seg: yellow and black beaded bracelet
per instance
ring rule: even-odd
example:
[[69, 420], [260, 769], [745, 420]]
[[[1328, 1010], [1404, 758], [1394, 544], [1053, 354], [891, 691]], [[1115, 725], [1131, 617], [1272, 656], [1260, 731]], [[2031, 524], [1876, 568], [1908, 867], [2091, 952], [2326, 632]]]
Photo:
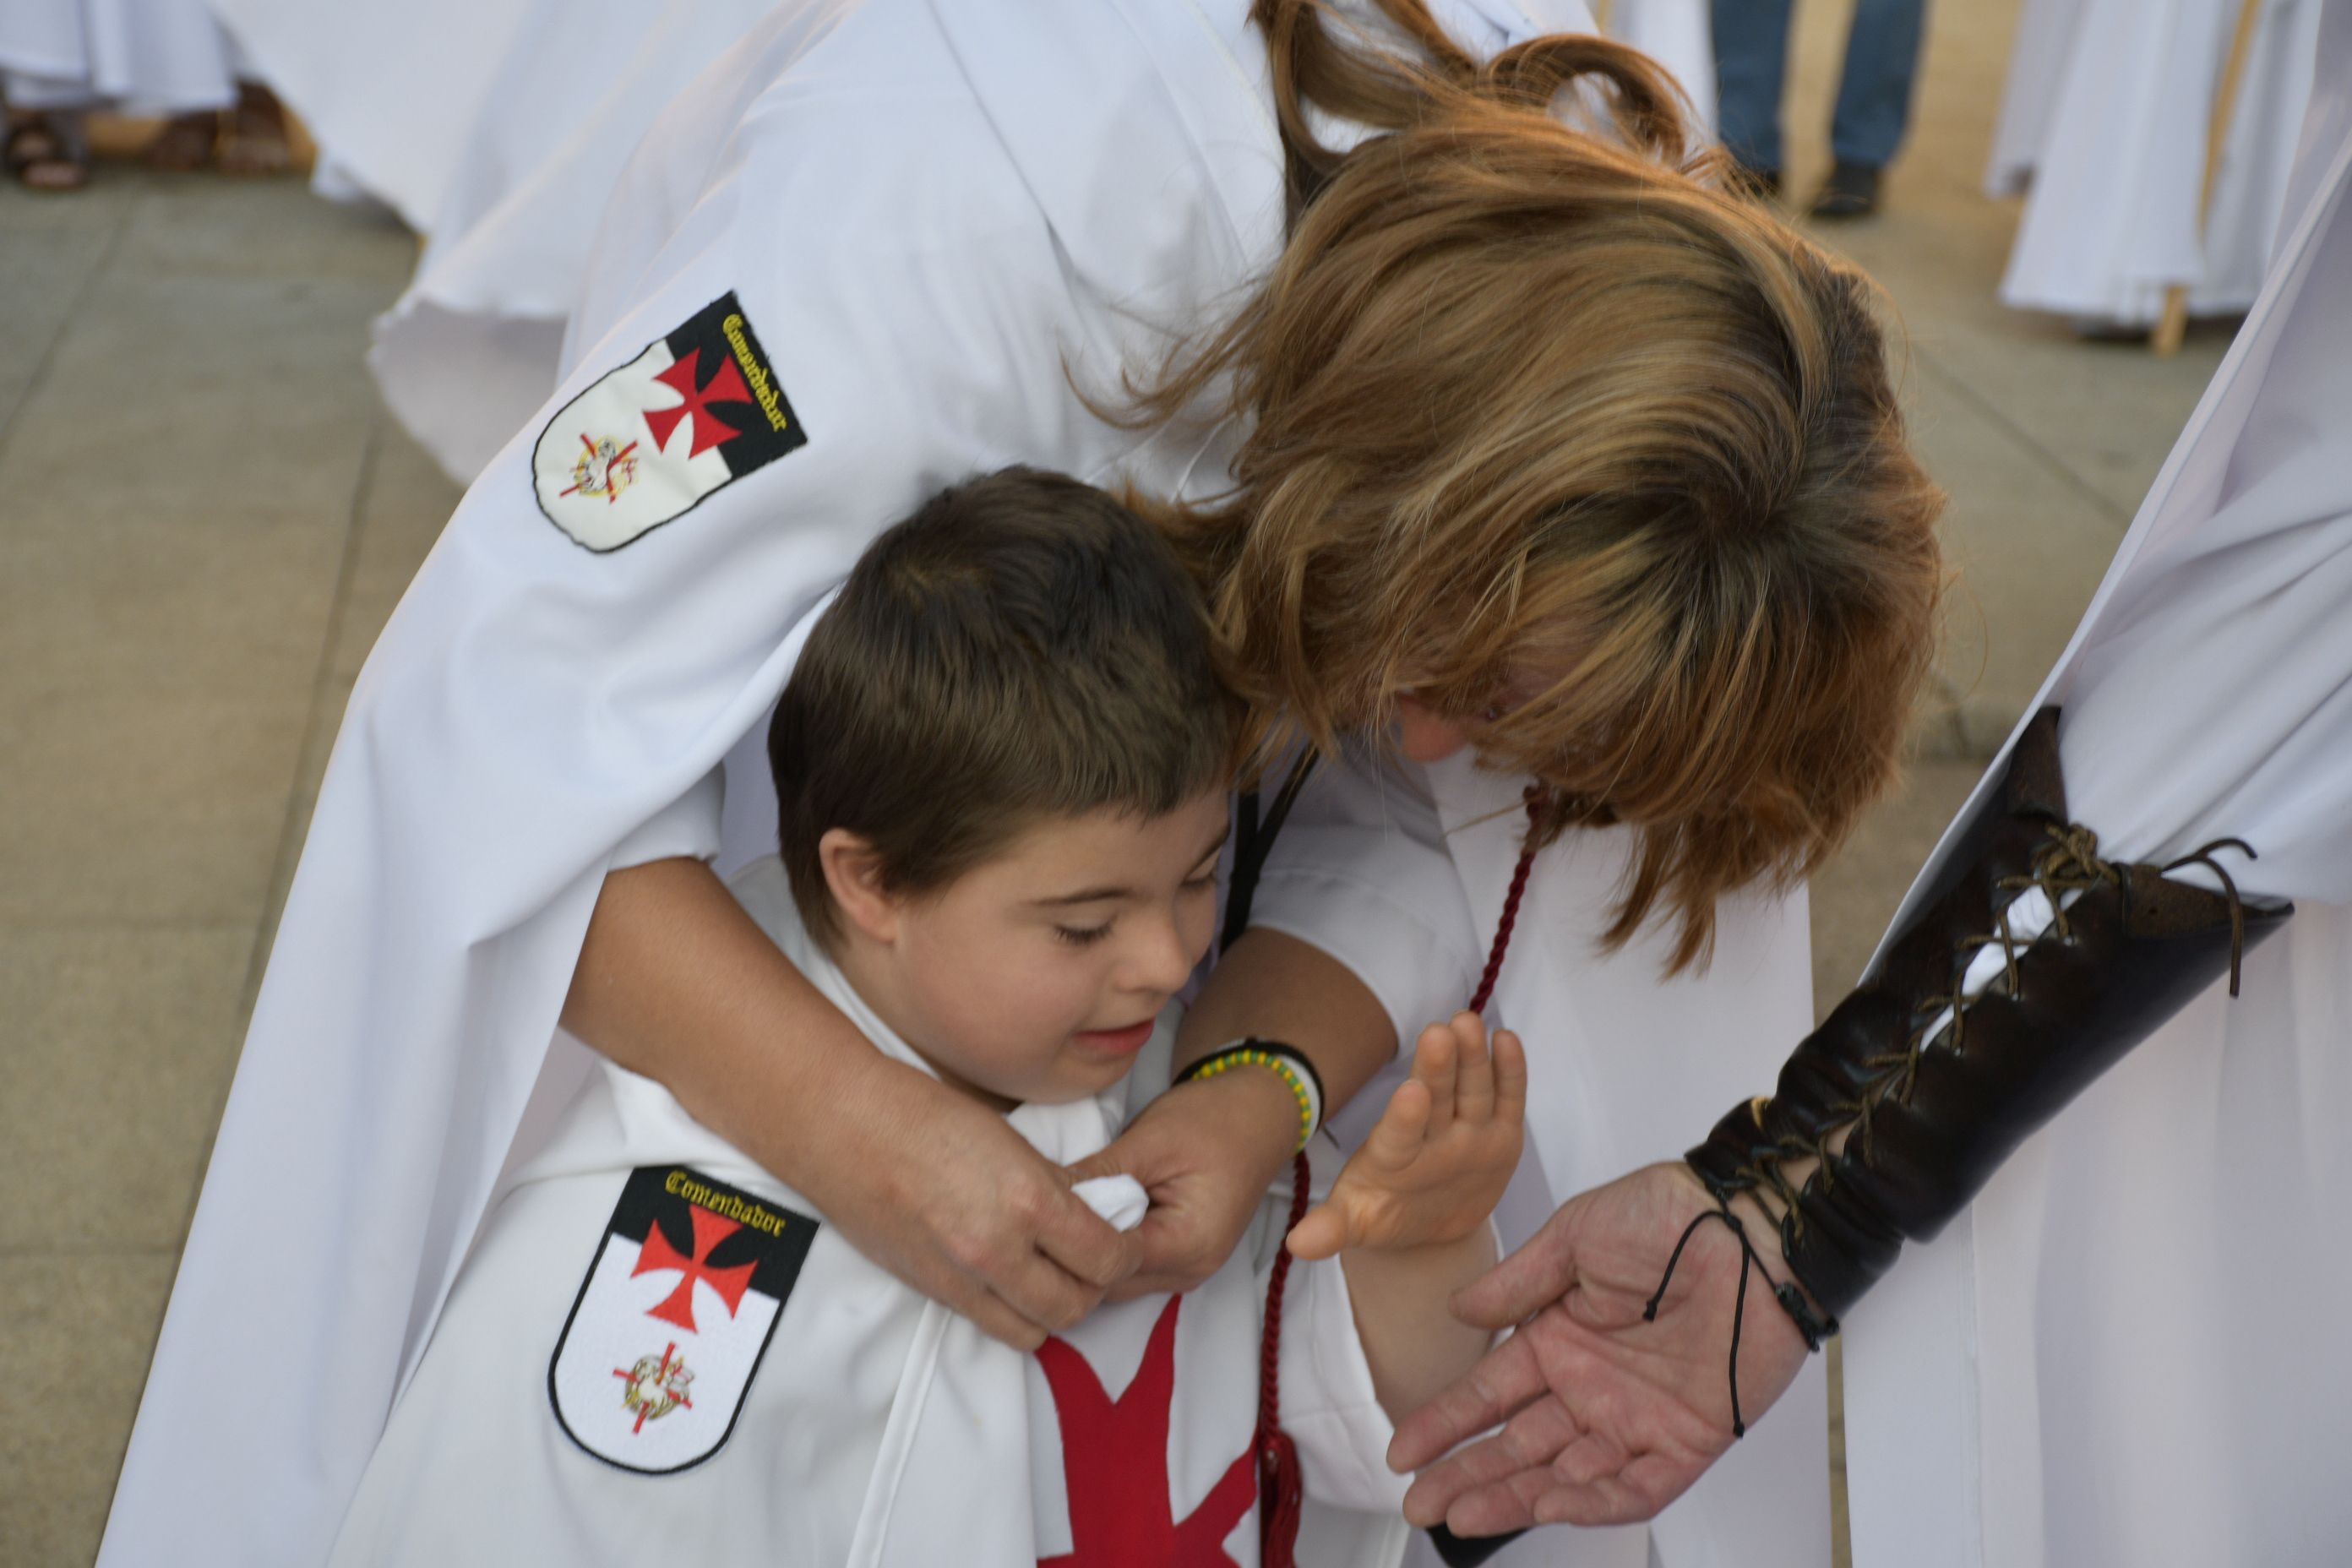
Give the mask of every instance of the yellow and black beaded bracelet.
[[1294, 1047], [1279, 1042], [1250, 1037], [1222, 1048], [1196, 1061], [1177, 1076], [1177, 1083], [1214, 1077], [1242, 1066], [1261, 1067], [1279, 1077], [1297, 1099], [1300, 1115], [1300, 1132], [1297, 1147], [1303, 1150], [1323, 1121], [1324, 1089], [1318, 1074], [1308, 1058]]

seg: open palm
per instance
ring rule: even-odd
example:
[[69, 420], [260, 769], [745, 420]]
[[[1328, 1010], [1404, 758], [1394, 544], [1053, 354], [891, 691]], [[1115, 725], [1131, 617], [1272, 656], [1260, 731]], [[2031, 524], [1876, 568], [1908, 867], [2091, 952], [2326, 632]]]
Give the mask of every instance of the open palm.
[[[1727, 1226], [1708, 1224], [1693, 1235], [1653, 1322], [1643, 1312], [1684, 1229], [1715, 1203], [1685, 1165], [1650, 1166], [1570, 1201], [1525, 1246], [1456, 1299], [1456, 1314], [1477, 1325], [1518, 1329], [1444, 1393], [1401, 1424], [1389, 1455], [1394, 1468], [1422, 1470], [1407, 1496], [1406, 1513], [1417, 1524], [1446, 1523], [1456, 1535], [1491, 1535], [1538, 1523], [1609, 1524], [1650, 1519], [1687, 1489], [1735, 1440], [1727, 1364], [1740, 1279], [1741, 1246]], [[1784, 1392], [1803, 1363], [1807, 1347], [1759, 1275], [1748, 1282], [1738, 1364], [1741, 1411], [1751, 1422]]]

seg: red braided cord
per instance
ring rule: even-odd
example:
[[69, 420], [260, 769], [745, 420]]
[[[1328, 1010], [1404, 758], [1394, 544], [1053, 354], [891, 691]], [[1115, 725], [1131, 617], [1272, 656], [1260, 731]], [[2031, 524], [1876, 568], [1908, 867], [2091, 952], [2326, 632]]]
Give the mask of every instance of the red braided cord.
[[[1262, 1336], [1257, 1446], [1261, 1518], [1261, 1561], [1264, 1568], [1292, 1568], [1304, 1486], [1294, 1444], [1279, 1426], [1278, 1368], [1283, 1302], [1291, 1259], [1286, 1245], [1277, 1254], [1271, 1270]], [[1534, 863], [1535, 850], [1531, 841], [1518, 858], [1480, 982], [1465, 1010], [1483, 1015], [1498, 979]], [[1309, 1200], [1309, 1168], [1303, 1150], [1294, 1158], [1294, 1190], [1286, 1237], [1304, 1217]], [[1547, 795], [1540, 785], [1529, 784], [1525, 795], [1531, 837]]]
[[[1466, 1011], [1484, 1014], [1499, 977], [1534, 861], [1535, 852], [1531, 840], [1517, 860], [1483, 973]], [[1524, 795], [1529, 821], [1530, 839], [1546, 796], [1540, 785], [1530, 784]]]
[[[1280, 1428], [1278, 1370], [1283, 1304], [1292, 1258], [1286, 1245], [1278, 1251], [1270, 1273], [1261, 1347], [1260, 1394], [1256, 1445], [1261, 1517], [1261, 1562], [1264, 1568], [1292, 1568], [1303, 1495], [1303, 1479], [1294, 1443]], [[1303, 1150], [1293, 1157], [1294, 1189], [1285, 1237], [1302, 1221], [1309, 1203], [1309, 1165]]]

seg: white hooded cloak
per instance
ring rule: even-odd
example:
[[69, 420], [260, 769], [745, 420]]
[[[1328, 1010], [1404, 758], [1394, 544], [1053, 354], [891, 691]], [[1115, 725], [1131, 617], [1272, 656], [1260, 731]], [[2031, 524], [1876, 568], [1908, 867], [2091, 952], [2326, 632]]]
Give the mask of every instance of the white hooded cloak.
[[2169, 287], [2186, 286], [2192, 312], [2220, 315], [2245, 310], [2259, 290], [2284, 208], [2284, 184], [2308, 91], [2321, 0], [2257, 0], [2257, 23], [2223, 146], [2210, 214], [2200, 216], [2209, 127], [2242, 0], [2027, 0], [2016, 37], [1986, 187], [1996, 196], [2027, 190], [2026, 205], [2000, 291], [2006, 305], [2062, 314], [2090, 325], [2145, 328], [2158, 319]]
[[2110, 859], [2163, 862], [2224, 836], [2245, 839], [2261, 858], [2221, 857], [2247, 895], [2294, 899], [2298, 912], [2246, 962], [2239, 999], [2217, 982], [2021, 1150], [1958, 1222], [1906, 1257], [1846, 1322], [1848, 1457], [1856, 1563], [1927, 1568], [2172, 1568], [2221, 1563], [2319, 1568], [2352, 1554], [2352, 1496], [2343, 1479], [2352, 1443], [2352, 1360], [2340, 1324], [2352, 1278], [2341, 1197], [2352, 1161], [2352, 10], [2331, 0], [2320, 41], [2318, 81], [2286, 198], [2284, 230], [2263, 291], [2142, 509], [2042, 697], [2064, 706], [2061, 744], [2070, 814], [2096, 830]]

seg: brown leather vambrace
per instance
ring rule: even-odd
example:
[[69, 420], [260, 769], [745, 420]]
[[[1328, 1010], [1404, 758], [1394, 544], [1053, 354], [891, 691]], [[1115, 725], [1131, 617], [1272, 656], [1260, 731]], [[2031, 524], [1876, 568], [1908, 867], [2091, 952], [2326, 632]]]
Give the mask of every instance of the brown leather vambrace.
[[[2173, 867], [2111, 863], [2098, 858], [2095, 834], [2068, 819], [2057, 742], [2057, 709], [2043, 710], [2021, 736], [2001, 788], [1987, 797], [1925, 909], [1888, 948], [1883, 962], [1791, 1055], [1773, 1096], [1736, 1108], [1686, 1159], [1721, 1201], [1746, 1190], [1780, 1202], [1784, 1258], [1832, 1317], [1843, 1314], [1894, 1263], [1905, 1239], [1931, 1237], [1967, 1205], [2015, 1148], [2116, 1061], [2226, 973], [2235, 994], [2239, 955], [2285, 921], [2291, 908], [2243, 905], [2209, 847], [2189, 858], [2210, 868], [2228, 891], [2215, 893], [2167, 877]], [[2011, 933], [2011, 900], [2039, 887], [2058, 914], [2039, 935]], [[2002, 953], [2001, 970], [1976, 994], [1960, 1001], [1964, 973], [1986, 949]], [[1819, 1162], [1799, 1184], [1783, 1169], [1796, 1161]]]

